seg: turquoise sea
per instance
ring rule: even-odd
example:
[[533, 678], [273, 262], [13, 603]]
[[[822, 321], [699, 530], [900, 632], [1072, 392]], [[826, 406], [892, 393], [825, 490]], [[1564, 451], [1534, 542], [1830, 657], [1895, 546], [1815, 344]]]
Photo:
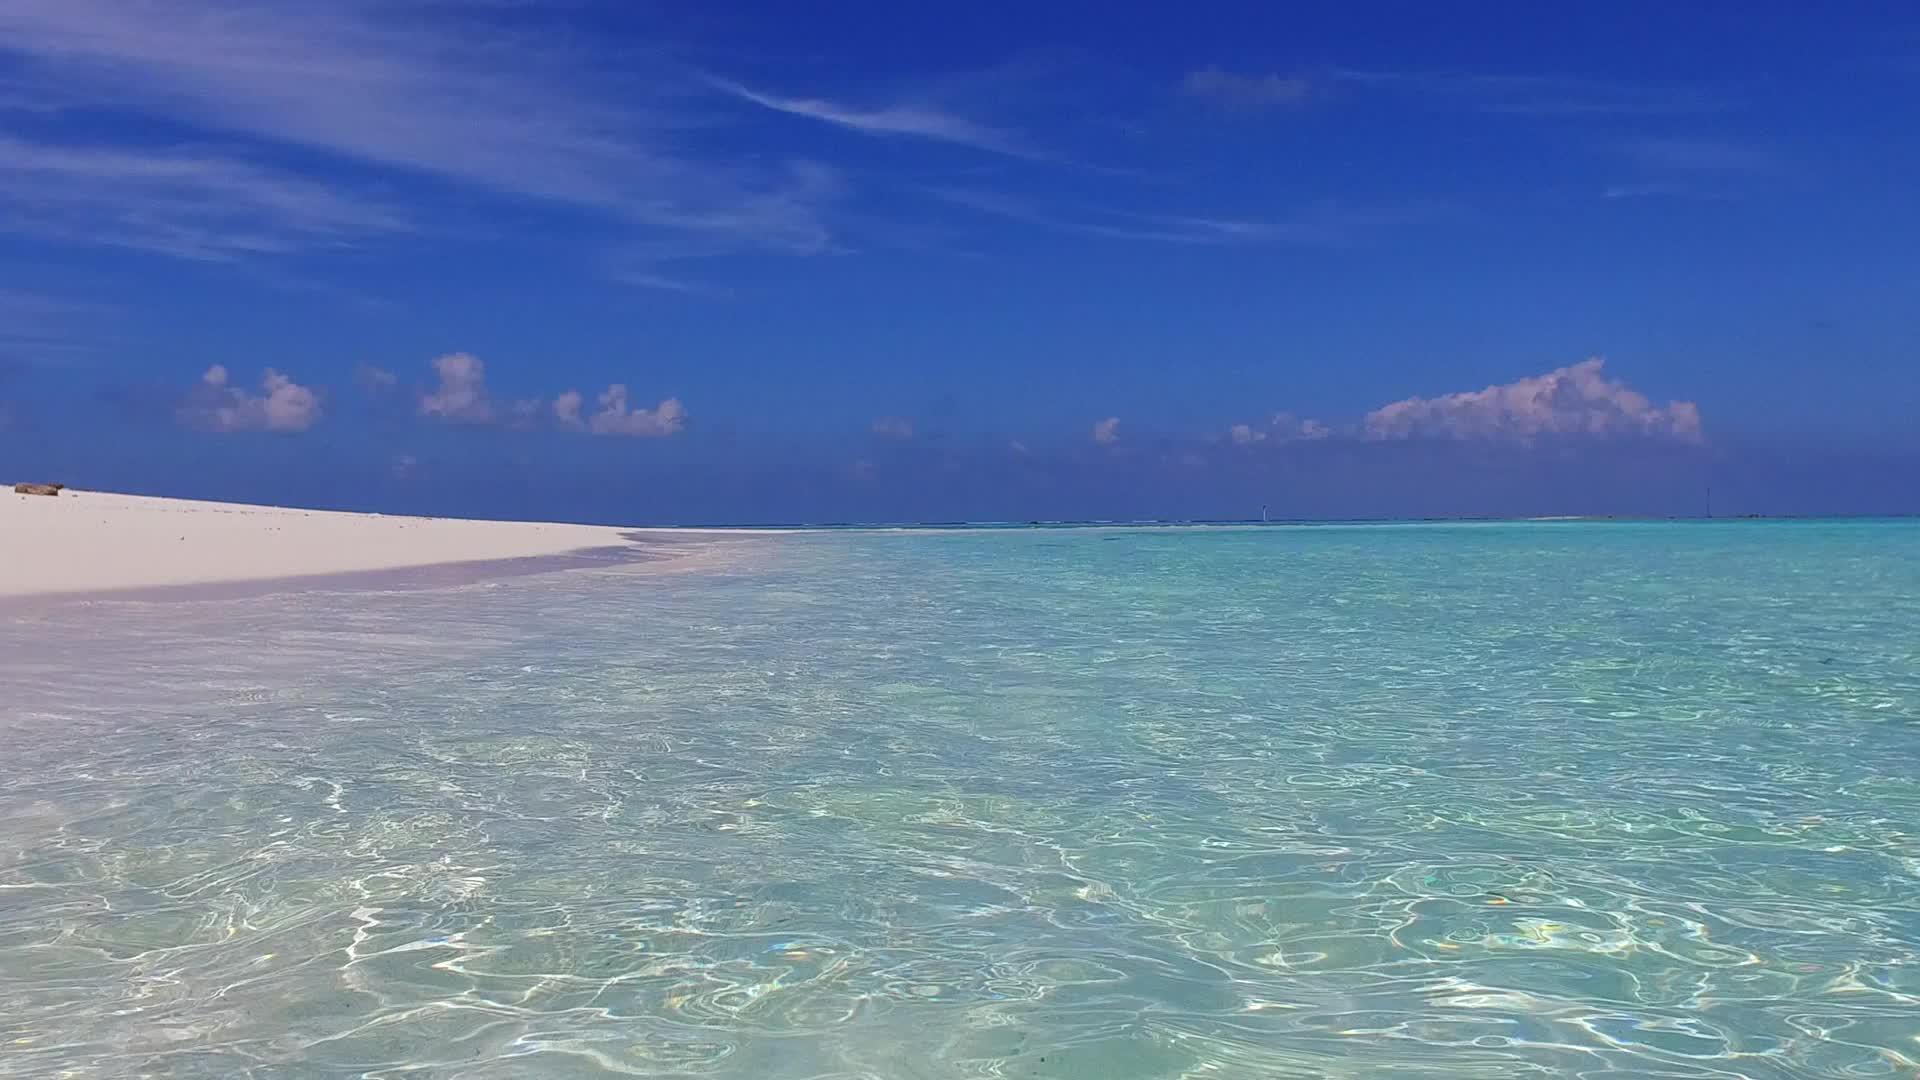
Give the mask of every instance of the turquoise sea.
[[327, 591], [16, 608], [0, 619], [0, 1075], [99, 1077], [1159, 1078], [1906, 1077], [1920, 1071], [1920, 522], [1495, 523], [1491, 524], [816, 533], [746, 537], [697, 564], [616, 565], [414, 591]]

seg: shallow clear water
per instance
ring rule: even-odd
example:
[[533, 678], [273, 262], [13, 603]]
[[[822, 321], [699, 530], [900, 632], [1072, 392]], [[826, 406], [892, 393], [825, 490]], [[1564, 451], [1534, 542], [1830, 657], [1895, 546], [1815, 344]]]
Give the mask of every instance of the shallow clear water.
[[662, 574], [612, 567], [434, 591], [94, 604], [0, 618], [0, 1075], [870, 1078], [1001, 1077], [1859, 1077], [1912, 1075], [1920, 1058], [1920, 523], [1565, 524], [833, 534], [762, 538], [731, 568]]

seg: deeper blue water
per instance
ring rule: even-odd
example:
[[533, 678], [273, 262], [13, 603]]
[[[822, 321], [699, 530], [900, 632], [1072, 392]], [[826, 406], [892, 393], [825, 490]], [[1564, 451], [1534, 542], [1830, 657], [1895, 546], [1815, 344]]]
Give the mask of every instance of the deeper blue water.
[[102, 601], [0, 615], [0, 1076], [937, 1078], [1898, 1077], [1920, 1070], [1920, 522], [1766, 522], [878, 532], [755, 537], [694, 568], [610, 567], [418, 592], [319, 592], [199, 601]]

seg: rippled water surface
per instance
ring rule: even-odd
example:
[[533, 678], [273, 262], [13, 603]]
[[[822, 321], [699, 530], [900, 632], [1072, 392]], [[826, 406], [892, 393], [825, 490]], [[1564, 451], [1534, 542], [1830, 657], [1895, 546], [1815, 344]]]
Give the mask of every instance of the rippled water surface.
[[865, 1078], [1436, 1077], [1912, 1077], [1920, 1060], [1920, 525], [1905, 523], [1578, 524], [795, 535], [757, 540], [729, 564], [675, 573], [619, 566], [430, 591], [99, 603], [0, 614], [0, 1075]]

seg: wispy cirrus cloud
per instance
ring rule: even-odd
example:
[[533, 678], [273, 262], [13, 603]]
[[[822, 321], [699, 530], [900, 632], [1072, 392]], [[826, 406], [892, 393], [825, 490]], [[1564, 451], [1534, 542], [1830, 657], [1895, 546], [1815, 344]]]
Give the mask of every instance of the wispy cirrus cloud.
[[700, 297], [726, 297], [732, 295], [731, 290], [720, 286], [674, 276], [652, 269], [627, 267], [612, 271], [609, 276], [612, 281], [637, 288], [662, 291]]
[[1229, 71], [1216, 65], [1189, 72], [1180, 85], [1181, 91], [1188, 97], [1206, 101], [1229, 109], [1253, 110], [1302, 105], [1313, 92], [1313, 83], [1305, 78], [1267, 74], [1246, 74]]
[[1335, 69], [1325, 74], [1327, 81], [1353, 90], [1392, 93], [1438, 105], [1453, 106], [1490, 114], [1551, 119], [1590, 117], [1679, 117], [1721, 113], [1734, 106], [1725, 96], [1697, 87], [1629, 83], [1569, 76], [1545, 76], [1447, 71]]
[[34, 290], [6, 287], [0, 287], [0, 323], [11, 329], [22, 326], [41, 326], [65, 323], [77, 317], [96, 315], [106, 310], [92, 302], [74, 300]]
[[1241, 245], [1264, 244], [1337, 245], [1346, 242], [1359, 230], [1415, 219], [1413, 213], [1355, 212], [1325, 207], [1293, 220], [1245, 220], [1198, 215], [1158, 214], [1094, 208], [1072, 213], [1056, 211], [1016, 196], [961, 188], [935, 187], [925, 190], [932, 198], [976, 212], [1056, 231], [1109, 239], [1192, 245]]
[[0, 361], [29, 363], [55, 360], [74, 354], [91, 352], [102, 344], [101, 325], [119, 316], [119, 309], [97, 302], [54, 295], [35, 290], [0, 287]]
[[1663, 136], [1601, 142], [1598, 149], [1611, 160], [1626, 163], [1633, 178], [1605, 186], [1601, 197], [1611, 200], [1666, 198], [1717, 202], [1733, 199], [1741, 188], [1757, 183], [1775, 182], [1790, 177], [1793, 171], [1774, 148], [1757, 143], [1717, 137]]
[[903, 136], [949, 143], [1022, 159], [1045, 157], [1013, 134], [972, 120], [936, 106], [920, 104], [897, 104], [863, 108], [812, 98], [788, 97], [758, 91], [728, 79], [711, 77], [711, 85], [739, 99], [780, 113], [811, 119], [867, 135], [887, 137]]
[[909, 440], [914, 437], [915, 429], [911, 421], [905, 418], [896, 416], [887, 416], [875, 419], [870, 426], [871, 433], [882, 438], [901, 440]]
[[1723, 191], [1689, 182], [1675, 181], [1649, 181], [1611, 184], [1602, 189], [1601, 198], [1616, 201], [1647, 199], [1677, 199], [1710, 202], [1728, 201], [1732, 196]]
[[[365, 0], [306, 5], [278, 0], [160, 0], [131, 4], [108, 0], [17, 0], [0, 7], [0, 51], [22, 83], [87, 108], [158, 117], [228, 136], [246, 135], [515, 197], [589, 208], [635, 225], [697, 235], [738, 248], [808, 254], [826, 247], [825, 230], [805, 179], [747, 157], [717, 158], [684, 146], [686, 77], [665, 57], [629, 48], [615, 62], [532, 8], [509, 20], [489, 8], [380, 4]], [[211, 245], [193, 237], [179, 246], [184, 254], [240, 249], [245, 239], [235, 234]]]
[[1091, 428], [1091, 439], [1095, 444], [1103, 446], [1110, 446], [1119, 442], [1120, 438], [1119, 432], [1120, 420], [1117, 416], [1105, 418], [1094, 423]]
[[21, 212], [5, 216], [5, 226], [19, 232], [208, 261], [227, 261], [247, 255], [288, 252], [318, 246], [346, 246], [370, 235], [408, 230], [405, 216], [389, 207], [279, 170], [205, 152], [64, 145], [0, 137], [0, 200]]
[[1658, 137], [1633, 139], [1617, 144], [1618, 152], [1633, 162], [1649, 170], [1705, 174], [1763, 174], [1777, 171], [1781, 164], [1778, 156], [1768, 148], [1750, 143], [1715, 137]]
[[361, 362], [355, 366], [353, 378], [356, 385], [365, 393], [376, 396], [383, 395], [393, 390], [399, 380], [396, 373], [369, 363]]

